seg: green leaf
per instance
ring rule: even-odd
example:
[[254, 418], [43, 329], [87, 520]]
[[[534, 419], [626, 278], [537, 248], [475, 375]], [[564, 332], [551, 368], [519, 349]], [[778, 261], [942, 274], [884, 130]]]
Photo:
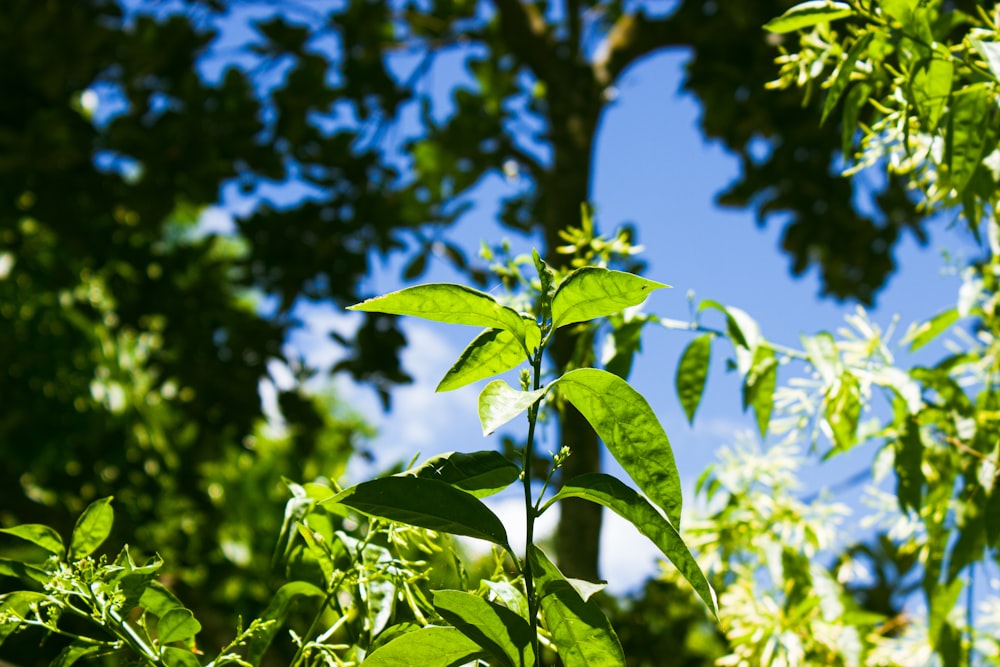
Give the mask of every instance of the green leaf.
[[70, 559], [74, 560], [90, 555], [105, 541], [110, 534], [114, 517], [114, 513], [111, 505], [112, 497], [108, 496], [93, 502], [86, 508], [77, 521], [72, 536], [70, 550]]
[[561, 282], [552, 300], [552, 327], [556, 328], [579, 322], [583, 322], [613, 314], [642, 303], [652, 291], [670, 286], [629, 273], [596, 267], [583, 267], [574, 271]]
[[0, 576], [14, 577], [27, 584], [44, 584], [50, 580], [49, 573], [44, 570], [29, 563], [4, 558], [0, 558]]
[[261, 632], [252, 637], [248, 646], [247, 659], [252, 665], [258, 665], [274, 638], [282, 628], [294, 602], [300, 598], [324, 598], [325, 594], [323, 590], [312, 584], [304, 581], [292, 581], [281, 586], [271, 599], [260, 619], [264, 621], [270, 621]]
[[977, 39], [972, 39], [971, 42], [982, 55], [996, 80], [1000, 82], [1000, 42], [992, 41], [988, 42]]
[[457, 667], [471, 662], [484, 654], [483, 649], [455, 628], [447, 627], [428, 626], [419, 630], [402, 634], [376, 649], [366, 657], [363, 664], [367, 667], [410, 667], [417, 665], [424, 667]]
[[149, 585], [142, 592], [139, 604], [147, 611], [161, 618], [174, 609], [184, 609], [183, 603], [172, 592], [159, 582], [154, 580], [149, 582]]
[[749, 405], [754, 411], [758, 427], [761, 437], [765, 437], [767, 432], [773, 407], [773, 396], [777, 381], [777, 359], [773, 349], [766, 345], [759, 345], [755, 351], [752, 364], [746, 376], [743, 387], [743, 407], [745, 411]]
[[840, 2], [834, 2], [827, 0], [810, 0], [794, 6], [778, 17], [773, 19], [764, 25], [765, 30], [775, 33], [786, 33], [814, 26], [818, 24], [831, 21], [850, 16], [854, 13], [850, 5]]
[[480, 394], [478, 404], [478, 412], [482, 427], [483, 434], [488, 435], [519, 415], [544, 396], [548, 388], [544, 388], [533, 391], [519, 391], [512, 388], [504, 380], [495, 380], [487, 385]]
[[406, 471], [402, 475], [442, 481], [480, 498], [491, 495], [507, 487], [519, 477], [520, 469], [512, 462], [497, 452], [492, 450], [468, 453], [452, 452], [432, 457], [416, 468]]
[[644, 535], [650, 539], [675, 566], [713, 613], [718, 614], [716, 595], [677, 530], [643, 497], [615, 477], [601, 473], [587, 473], [573, 478], [564, 484], [560, 491], [547, 501], [542, 510], [567, 497], [582, 498], [599, 504], [610, 509], [631, 523]]
[[510, 667], [530, 667], [536, 663], [532, 647], [532, 633], [527, 621], [511, 610], [472, 594], [455, 590], [439, 590], [433, 592], [433, 604], [441, 616], [478, 645]]
[[505, 529], [499, 518], [477, 498], [444, 482], [414, 477], [386, 477], [361, 483], [343, 491], [321, 504], [342, 504], [364, 514], [414, 526], [486, 540], [510, 550]]
[[556, 277], [554, 272], [542, 258], [537, 251], [533, 247], [532, 252], [532, 258], [538, 274], [540, 283], [540, 290], [541, 310], [544, 319], [547, 313], [551, 313], [551, 305], [556, 289]]
[[630, 374], [635, 355], [641, 350], [641, 339], [642, 329], [645, 324], [656, 318], [652, 316], [639, 316], [633, 317], [627, 321], [621, 316], [614, 316], [610, 318], [612, 327], [605, 344], [605, 348], [602, 358], [604, 369], [626, 380]]
[[720, 311], [726, 316], [727, 326], [727, 334], [733, 343], [736, 356], [737, 368], [741, 374], [746, 375], [752, 364], [753, 354], [762, 339], [759, 326], [744, 310], [734, 307], [728, 307], [712, 300], [704, 300], [698, 307], [699, 312], [709, 308]]
[[949, 625], [947, 618], [955, 608], [964, 585], [963, 579], [956, 579], [945, 586], [936, 586], [930, 601], [930, 610], [928, 616], [928, 638], [932, 646], [937, 650], [942, 646], [943, 630], [945, 634]]
[[867, 83], [861, 83], [851, 88], [845, 100], [841, 124], [841, 148], [845, 163], [849, 163], [853, 157], [854, 138], [857, 132], [861, 109], [865, 106], [872, 92], [872, 86]]
[[0, 533], [8, 534], [32, 543], [53, 554], [62, 558], [66, 552], [62, 539], [56, 531], [48, 526], [40, 524], [23, 524], [9, 528], [0, 529]]
[[914, 103], [925, 126], [924, 131], [931, 133], [937, 128], [951, 92], [954, 68], [948, 48], [938, 43], [928, 57], [920, 62], [915, 69], [911, 81], [911, 88]]
[[619, 377], [598, 369], [577, 369], [567, 373], [553, 384], [558, 384], [560, 392], [586, 418], [618, 462], [645, 494], [664, 510], [672, 523], [679, 528], [682, 503], [680, 481], [669, 440], [661, 425], [644, 397]]
[[948, 165], [949, 184], [961, 197], [979, 165], [989, 132], [987, 132], [992, 97], [989, 83], [983, 82], [966, 86], [952, 96], [951, 109], [946, 140], [946, 161]]
[[840, 65], [836, 76], [828, 91], [824, 104], [821, 117], [821, 125], [825, 123], [828, 116], [835, 107], [849, 84], [857, 62], [868, 47], [875, 33], [868, 32], [855, 42]]
[[902, 430], [894, 444], [895, 455], [894, 466], [897, 478], [897, 495], [901, 509], [905, 513], [909, 508], [918, 513], [922, 507], [923, 489], [925, 481], [922, 467], [924, 448], [919, 426], [914, 418], [906, 418]]
[[838, 450], [845, 451], [851, 448], [856, 440], [856, 432], [861, 409], [860, 387], [857, 378], [848, 373], [844, 373], [837, 384], [831, 388], [827, 395], [827, 401], [825, 414], [832, 431], [835, 446]]
[[832, 335], [827, 332], [821, 332], [814, 336], [802, 336], [801, 340], [805, 351], [813, 368], [818, 372], [825, 385], [829, 385], [834, 382], [842, 370], [842, 366], [837, 349], [835, 340]]
[[163, 663], [168, 667], [201, 667], [201, 661], [191, 651], [175, 647], [167, 647], [163, 652]]
[[949, 308], [917, 326], [912, 327], [907, 333], [904, 342], [909, 342], [911, 352], [916, 351], [937, 337], [947, 329], [959, 319], [958, 309]]
[[[527, 361], [525, 351], [520, 342], [511, 332], [500, 329], [488, 329], [479, 334], [463, 351], [459, 358], [449, 370], [436, 388], [438, 392], [450, 391], [507, 371]], [[525, 320], [525, 333], [529, 350], [537, 349], [540, 342], [540, 331], [537, 324], [530, 320]]]
[[162, 645], [193, 638], [201, 629], [201, 625], [194, 617], [191, 611], [185, 608], [175, 608], [166, 612], [159, 620], [157, 626], [158, 638]]
[[624, 667], [625, 659], [621, 645], [610, 623], [595, 600], [585, 601], [539, 548], [530, 545], [529, 562], [535, 577], [543, 617], [564, 667]]
[[441, 283], [412, 286], [347, 307], [352, 310], [412, 316], [439, 322], [503, 329], [509, 332], [526, 345], [524, 320], [514, 309], [499, 304], [491, 295], [461, 285]]
[[692, 423], [705, 389], [709, 368], [711, 351], [712, 335], [706, 334], [694, 339], [687, 345], [679, 362], [675, 378], [675, 385], [679, 400], [689, 422]]
[[80, 659], [106, 650], [106, 646], [74, 641], [63, 649], [50, 663], [48, 667], [69, 667], [74, 664]]

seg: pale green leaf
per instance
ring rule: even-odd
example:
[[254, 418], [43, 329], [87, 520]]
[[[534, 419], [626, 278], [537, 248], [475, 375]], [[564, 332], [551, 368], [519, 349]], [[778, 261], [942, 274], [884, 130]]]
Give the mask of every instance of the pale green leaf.
[[439, 590], [433, 592], [433, 604], [442, 617], [465, 635], [509, 667], [530, 667], [536, 663], [532, 647], [532, 633], [527, 621], [511, 610], [472, 594], [455, 590]]
[[987, 124], [990, 116], [989, 112], [992, 101], [991, 84], [984, 82], [969, 85], [952, 95], [951, 109], [946, 140], [946, 159], [949, 170], [949, 185], [961, 196], [980, 163], [988, 135]]
[[766, 436], [774, 403], [773, 396], [777, 382], [777, 360], [773, 349], [766, 345], [759, 345], [755, 351], [751, 366], [745, 378], [743, 386], [743, 408], [752, 407], [755, 414], [758, 427], [761, 437]]
[[520, 468], [496, 451], [478, 451], [470, 453], [452, 452], [432, 457], [419, 466], [400, 474], [442, 481], [478, 497], [487, 497], [507, 487], [519, 477]]
[[249, 643], [247, 653], [247, 660], [254, 665], [259, 664], [274, 638], [282, 629], [288, 614], [294, 602], [300, 598], [314, 598], [321, 599], [325, 597], [324, 591], [313, 584], [303, 581], [295, 581], [283, 584], [272, 597], [260, 620], [269, 622], [261, 632], [254, 634]]
[[851, 80], [856, 64], [872, 40], [874, 33], [865, 33], [865, 34], [852, 45], [845, 58], [841, 63], [836, 76], [827, 93], [821, 117], [821, 124], [825, 123], [828, 116], [836, 106]]
[[515, 390], [502, 380], [496, 380], [486, 385], [480, 394], [478, 404], [478, 412], [484, 435], [488, 435], [522, 413], [545, 395], [547, 388], [531, 391], [523, 391]]
[[833, 384], [840, 372], [842, 367], [835, 340], [832, 335], [827, 332], [821, 332], [814, 336], [802, 336], [801, 340], [805, 351], [813, 368], [817, 371], [826, 385]]
[[370, 299], [347, 308], [351, 310], [413, 316], [433, 321], [507, 330], [525, 344], [525, 327], [523, 317], [512, 309], [501, 305], [490, 295], [462, 285], [442, 283], [434, 283], [415, 286]]
[[484, 650], [458, 630], [451, 627], [428, 626], [418, 630], [404, 633], [379, 647], [366, 657], [363, 663], [365, 667], [412, 667], [416, 665], [423, 667], [455, 667], [468, 664], [485, 654]]
[[477, 498], [444, 482], [416, 477], [386, 477], [361, 483], [347, 489], [322, 503], [344, 505], [364, 514], [414, 526], [481, 539], [494, 543], [510, 551], [505, 529], [499, 518]]
[[951, 92], [954, 69], [949, 50], [944, 45], [938, 44], [927, 58], [920, 62], [914, 72], [911, 82], [913, 100], [925, 126], [923, 129], [928, 132], [932, 132], [937, 128]]
[[170, 610], [159, 619], [157, 626], [158, 639], [162, 644], [166, 644], [193, 638], [201, 629], [201, 625], [194, 617], [190, 610], [183, 608], [176, 608]]
[[675, 385], [679, 400], [689, 422], [692, 423], [705, 389], [709, 368], [712, 338], [711, 334], [705, 334], [694, 339], [687, 345], [679, 362], [675, 378]]
[[849, 449], [855, 444], [857, 427], [860, 416], [861, 406], [860, 386], [857, 378], [848, 373], [844, 373], [837, 384], [831, 387], [827, 394], [825, 415], [832, 430], [835, 447], [842, 452]]
[[70, 550], [70, 559], [78, 559], [90, 555], [107, 539], [111, 532], [114, 516], [114, 512], [111, 506], [112, 497], [110, 496], [95, 501], [86, 508], [77, 521], [72, 536]]
[[586, 418], [618, 462], [645, 494], [664, 510], [672, 523], [679, 528], [682, 503], [680, 481], [669, 439], [645, 398], [618, 376], [596, 369], [577, 369], [567, 373], [556, 382], [562, 395]]
[[644, 535], [650, 539], [673, 564], [714, 614], [718, 613], [716, 595], [677, 530], [643, 497], [615, 477], [601, 473], [588, 473], [576, 477], [565, 483], [557, 494], [547, 501], [543, 509], [564, 498], [571, 497], [582, 498], [607, 507], [631, 523]]
[[852, 8], [847, 3], [824, 0], [810, 0], [794, 6], [778, 17], [773, 19], [764, 25], [765, 30], [775, 33], [786, 33], [814, 26], [818, 24], [831, 21], [850, 16], [854, 13]]
[[[453, 366], [448, 371], [435, 390], [441, 392], [454, 390], [480, 380], [494, 376], [512, 369], [528, 360], [526, 353], [519, 340], [511, 332], [501, 329], [487, 329], [481, 333], [467, 346]], [[536, 350], [540, 341], [540, 331], [535, 321], [525, 320], [525, 332], [528, 350]]]
[[907, 333], [904, 342], [909, 342], [911, 352], [919, 349], [937, 337], [958, 320], [960, 314], [954, 307], [941, 312], [919, 325], [912, 327]]
[[985, 59], [990, 70], [997, 81], [1000, 81], [1000, 42], [994, 41], [984, 41], [977, 39], [971, 39], [972, 43]]
[[594, 600], [585, 601], [539, 548], [531, 546], [529, 553], [529, 563], [534, 575], [544, 620], [565, 667], [624, 667], [625, 659], [621, 645], [610, 623]]
[[62, 539], [56, 531], [48, 526], [40, 524], [23, 524], [4, 529], [0, 529], [0, 533], [8, 534], [32, 543], [51, 553], [61, 557], [65, 554], [65, 548]]
[[579, 322], [583, 322], [613, 314], [642, 303], [651, 292], [668, 286], [633, 274], [596, 267], [583, 267], [574, 271], [561, 282], [552, 300], [552, 326], [556, 328]]

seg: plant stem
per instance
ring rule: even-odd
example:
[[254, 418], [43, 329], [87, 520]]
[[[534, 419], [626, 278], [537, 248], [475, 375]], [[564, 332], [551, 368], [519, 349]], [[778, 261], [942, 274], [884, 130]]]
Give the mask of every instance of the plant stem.
[[[534, 403], [528, 410], [529, 429], [526, 443], [522, 455], [522, 476], [525, 504], [526, 538], [525, 543], [525, 556], [523, 570], [526, 596], [528, 601], [528, 612], [531, 629], [532, 647], [537, 662], [541, 659], [538, 638], [538, 604], [530, 558], [530, 552], [533, 547], [534, 533], [534, 523], [537, 516], [537, 511], [532, 501], [531, 486], [534, 436], [537, 420], [540, 400]], [[541, 383], [541, 371], [542, 355], [544, 346], [540, 344], [532, 360], [533, 390], [539, 390]]]

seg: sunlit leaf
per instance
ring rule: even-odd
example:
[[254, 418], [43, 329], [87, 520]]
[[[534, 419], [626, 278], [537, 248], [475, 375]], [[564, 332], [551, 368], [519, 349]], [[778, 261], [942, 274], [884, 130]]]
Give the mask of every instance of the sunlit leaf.
[[442, 617], [477, 644], [511, 667], [530, 667], [536, 663], [532, 647], [532, 631], [526, 620], [511, 610], [472, 594], [455, 590], [439, 590], [433, 592], [433, 604]]
[[523, 391], [515, 390], [502, 380], [495, 380], [487, 385], [480, 394], [478, 404], [478, 411], [484, 435], [488, 435], [522, 413], [545, 395], [547, 388], [531, 391]]
[[836, 76], [827, 93], [821, 116], [821, 124], [825, 123], [828, 116], [836, 106], [847, 87], [855, 70], [855, 66], [861, 56], [867, 48], [873, 37], [874, 33], [867, 32], [855, 42], [840, 65]]
[[1000, 82], [1000, 42], [994, 41], [984, 41], [977, 39], [972, 39], [971, 42], [982, 55], [995, 78]]
[[749, 370], [752, 364], [754, 352], [762, 339], [759, 326], [744, 310], [735, 307], [725, 306], [712, 300], [705, 300], [699, 304], [699, 312], [708, 309], [715, 309], [726, 315], [727, 333], [733, 344], [736, 357], [737, 368], [741, 374], [745, 375]]
[[650, 539], [675, 566], [713, 613], [717, 615], [717, 600], [714, 592], [677, 530], [643, 497], [615, 477], [601, 473], [586, 473], [565, 482], [559, 492], [546, 503], [542, 511], [561, 499], [571, 497], [582, 498], [607, 507], [631, 523], [644, 535]]
[[477, 658], [483, 657], [486, 652], [478, 645], [455, 628], [449, 627], [428, 626], [418, 630], [405, 633], [380, 646], [365, 658], [364, 663], [365, 667], [409, 667], [417, 665], [424, 667], [455, 667], [468, 664]]
[[851, 448], [855, 443], [857, 427], [860, 416], [861, 406], [860, 386], [857, 378], [848, 373], [844, 373], [837, 384], [833, 386], [827, 397], [825, 415], [832, 430], [835, 447], [842, 452]]
[[455, 452], [446, 453], [430, 458], [419, 466], [400, 474], [446, 482], [477, 497], [487, 497], [507, 487], [519, 477], [520, 470], [515, 464], [496, 451], [489, 450], [469, 453]]
[[90, 555], [105, 541], [110, 534], [114, 518], [114, 512], [111, 506], [112, 497], [109, 496], [95, 501], [88, 506], [80, 516], [73, 531], [70, 549], [70, 559], [78, 559]]
[[818, 373], [826, 385], [832, 384], [841, 372], [841, 363], [834, 338], [827, 332], [821, 332], [814, 336], [802, 336], [801, 340], [805, 351], [809, 359], [809, 362]]
[[918, 64], [912, 77], [911, 86], [914, 103], [925, 125], [924, 130], [931, 133], [937, 128], [949, 97], [951, 91], [954, 68], [949, 50], [945, 46], [938, 44], [927, 58]]
[[0, 529], [0, 533], [8, 534], [32, 543], [51, 553], [61, 557], [65, 554], [65, 548], [62, 539], [56, 531], [48, 526], [40, 524], [23, 524], [4, 529]]
[[342, 504], [364, 514], [414, 526], [486, 540], [510, 550], [505, 529], [499, 518], [477, 498], [444, 482], [416, 477], [386, 477], [361, 483], [346, 489], [322, 504]]
[[773, 396], [777, 381], [777, 359], [773, 349], [765, 345], [759, 345], [755, 351], [752, 364], [746, 376], [743, 387], [743, 404], [744, 410], [751, 406], [755, 414], [758, 427], [761, 437], [766, 436], [773, 407]]
[[642, 303], [651, 292], [668, 286], [627, 272], [615, 271], [598, 267], [583, 267], [574, 271], [561, 282], [552, 300], [552, 319], [553, 327], [560, 327], [579, 322], [583, 322], [613, 314]]
[[904, 342], [909, 342], [911, 352], [919, 349], [937, 337], [958, 320], [959, 316], [958, 310], [953, 307], [941, 312], [919, 325], [912, 327], [907, 333]]
[[778, 17], [771, 20], [764, 25], [765, 30], [775, 33], [786, 33], [814, 26], [818, 24], [831, 21], [850, 16], [854, 13], [850, 5], [845, 3], [826, 0], [810, 0], [794, 6]]
[[[478, 335], [466, 348], [438, 385], [436, 391], [441, 392], [454, 390], [474, 382], [494, 376], [516, 367], [528, 360], [524, 349], [518, 339], [508, 331], [500, 329], [487, 329]], [[537, 349], [540, 341], [540, 333], [537, 323], [527, 320], [525, 324], [525, 333], [529, 351]]]
[[536, 547], [530, 547], [529, 564], [534, 574], [543, 617], [564, 667], [616, 667], [625, 665], [624, 654], [620, 643], [609, 621], [595, 601], [584, 601], [579, 594], [541, 550]]
[[680, 480], [669, 439], [645, 398], [619, 377], [598, 369], [577, 369], [567, 373], [553, 384], [558, 385], [560, 393], [586, 418], [618, 462], [646, 495], [665, 511], [673, 525], [680, 527], [680, 515], [682, 504]]
[[689, 343], [682, 354], [675, 376], [675, 385], [679, 400], [690, 423], [692, 423], [705, 389], [709, 367], [711, 351], [712, 337], [709, 333], [694, 339]]
[[192, 638], [201, 630], [201, 625], [194, 617], [190, 610], [182, 608], [176, 608], [170, 610], [160, 618], [157, 624], [158, 637], [161, 643], [171, 643]]

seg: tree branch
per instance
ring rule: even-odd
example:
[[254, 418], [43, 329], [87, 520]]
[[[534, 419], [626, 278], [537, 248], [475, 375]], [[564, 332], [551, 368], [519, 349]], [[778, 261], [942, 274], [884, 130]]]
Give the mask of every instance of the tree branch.
[[551, 81], [555, 75], [555, 62], [554, 45], [550, 37], [547, 23], [536, 7], [527, 0], [492, 0], [500, 18], [500, 29], [504, 40], [508, 48], [531, 69], [537, 78], [543, 81]]
[[612, 85], [626, 68], [635, 62], [659, 49], [687, 44], [681, 32], [671, 17], [649, 18], [643, 9], [619, 18], [608, 32], [604, 42], [593, 63], [594, 76], [598, 83], [605, 87]]

